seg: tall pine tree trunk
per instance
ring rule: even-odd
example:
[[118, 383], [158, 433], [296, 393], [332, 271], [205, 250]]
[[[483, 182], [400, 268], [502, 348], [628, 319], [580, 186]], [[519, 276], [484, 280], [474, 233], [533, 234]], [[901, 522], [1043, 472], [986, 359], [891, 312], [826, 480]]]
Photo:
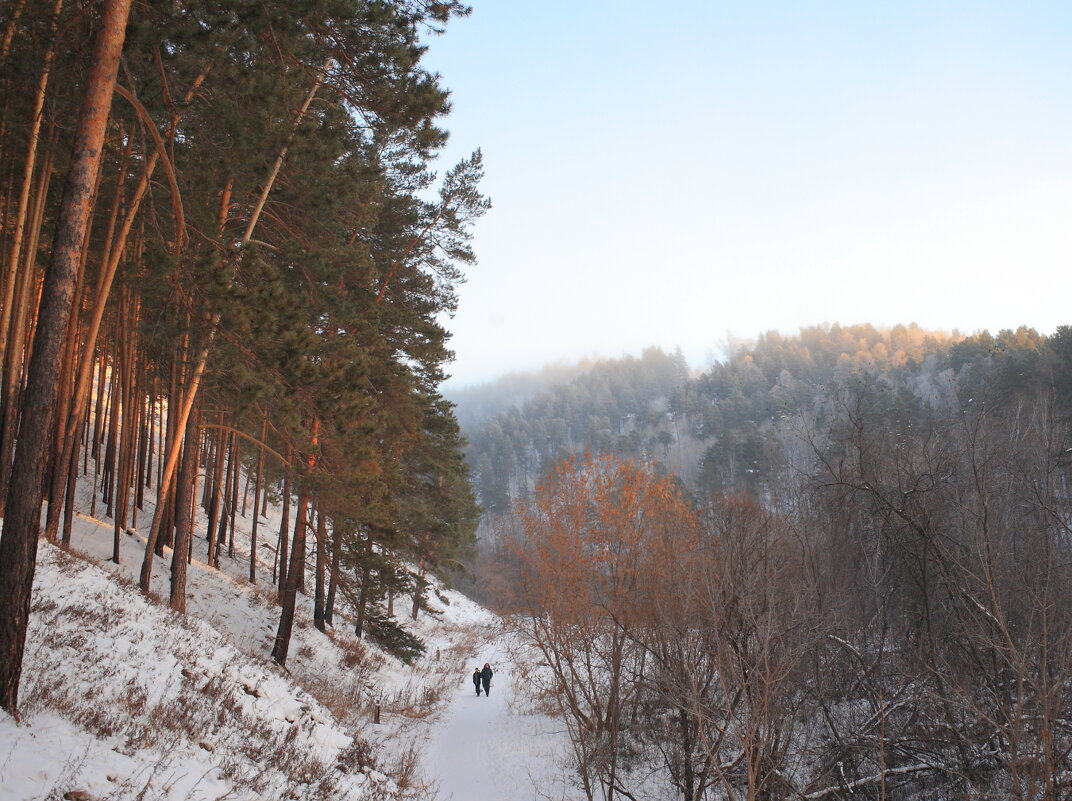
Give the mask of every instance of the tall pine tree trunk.
[[[132, 348], [127, 323], [129, 296], [125, 290], [120, 297], [119, 313], [117, 317], [116, 333], [118, 340], [118, 377], [113, 371], [113, 382], [118, 379], [118, 390], [113, 396], [114, 402], [121, 406], [121, 416], [122, 424], [116, 440], [118, 444], [118, 453], [114, 484], [113, 529], [113, 561], [119, 564], [122, 532], [126, 527], [127, 481], [127, 471], [132, 439], [131, 408], [132, 392], [130, 387], [132, 380], [130, 365], [130, 352]], [[115, 419], [121, 419], [118, 414]]]
[[220, 550], [226, 538], [229, 513], [229, 501], [231, 492], [233, 447], [234, 434], [228, 434], [221, 444], [223, 451], [221, 457], [224, 461], [225, 481], [219, 503], [219, 513], [214, 538], [214, 542], [209, 561], [212, 566], [218, 567], [220, 561], [219, 556]]
[[97, 377], [97, 385], [96, 402], [94, 406], [94, 412], [92, 438], [90, 453], [95, 462], [100, 462], [100, 445], [103, 435], [104, 401], [105, 396], [107, 369], [106, 354], [102, 348], [95, 358], [95, 362]]
[[361, 568], [361, 586], [356, 613], [355, 633], [358, 638], [362, 637], [370, 593], [371, 577], [371, 565], [373, 550], [373, 541], [372, 530], [370, 529], [367, 536], [366, 545], [366, 557]]
[[[288, 532], [290, 509], [290, 498], [291, 488], [288, 476], [284, 473], [282, 484], [282, 509], [277, 550], [278, 576], [272, 576], [277, 581], [278, 591], [278, 598], [281, 604], [285, 593], [288, 558]], [[286, 452], [289, 462], [290, 448], [288, 444]]]
[[[176, 426], [177, 418], [172, 408], [179, 402], [178, 394], [181, 381], [179, 358], [173, 355], [169, 361], [169, 384], [167, 394], [167, 407], [166, 418], [161, 428], [161, 441], [160, 452], [162, 453], [167, 444], [179, 435]], [[158, 473], [158, 484], [157, 501], [153, 519], [156, 526], [157, 517], [162, 517], [154, 542], [152, 529], [147, 539], [146, 550], [152, 549], [154, 556], [163, 556], [166, 536], [160, 536], [161, 531], [170, 531], [173, 519], [172, 513], [174, 506], [171, 500], [161, 488], [162, 475]], [[144, 558], [142, 570], [145, 570]]]
[[340, 574], [340, 566], [343, 532], [337, 521], [333, 521], [331, 555], [328, 590], [326, 600], [325, 619], [326, 625], [333, 625], [333, 611]]
[[64, 516], [62, 534], [62, 544], [65, 549], [70, 546], [73, 528], [75, 493], [77, 483], [78, 469], [78, 458], [72, 458], [68, 464], [68, 473], [64, 501]]
[[[139, 435], [137, 460], [134, 475], [135, 482], [133, 504], [135, 510], [143, 510], [144, 506], [144, 476], [150, 459], [152, 401], [146, 394], [147, 388], [139, 381], [138, 401], [139, 417]], [[140, 361], [139, 375], [144, 376], [146, 371], [144, 361]], [[135, 511], [132, 526], [137, 528], [137, 519]]]
[[199, 416], [196, 412], [189, 419], [185, 433], [182, 462], [177, 479], [178, 484], [176, 493], [177, 509], [177, 522], [171, 566], [170, 608], [181, 613], [186, 613], [186, 584], [189, 555], [193, 537], [193, 513], [195, 502], [199, 436], [198, 438]]
[[62, 196], [50, 262], [44, 281], [40, 315], [22, 403], [23, 410], [0, 545], [0, 707], [16, 716], [17, 703], [38, 542], [44, 466], [40, 456], [52, 447], [56, 406], [56, 388], [63, 346], [74, 303], [74, 291], [79, 258], [94, 201], [92, 190], [100, 159], [131, 0], [105, 0], [78, 124], [75, 148]]
[[56, 0], [50, 22], [48, 47], [45, 53], [34, 98], [26, 155], [23, 164], [23, 173], [19, 198], [16, 205], [16, 214], [13, 226], [12, 239], [3, 281], [3, 299], [0, 308], [0, 361], [6, 356], [12, 303], [15, 293], [16, 276], [20, 259], [30, 203], [30, 195], [36, 163], [42, 123], [44, 118], [44, 106], [50, 74], [56, 48], [56, 32], [63, 0]]
[[[257, 536], [260, 513], [260, 507], [261, 489], [265, 456], [263, 446], [259, 450], [254, 493], [253, 516], [251, 527], [249, 582], [256, 583]], [[268, 416], [266, 411], [263, 419], [260, 440], [262, 444], [267, 436]]]
[[228, 510], [228, 557], [234, 561], [235, 555], [234, 536], [235, 532], [240, 480], [240, 446], [238, 434], [232, 436], [232, 447], [230, 459], [232, 467], [231, 494]]
[[17, 27], [18, 20], [26, 4], [26, 0], [18, 0], [11, 11], [10, 17], [4, 31], [2, 38], [0, 38], [0, 59], [6, 58]]
[[0, 399], [0, 493], [9, 487], [18, 421], [20, 392], [23, 381], [24, 369], [33, 355], [26, 342], [34, 330], [34, 303], [32, 298], [36, 288], [36, 254], [52, 170], [46, 166], [39, 175], [30, 222], [30, 235], [22, 257], [22, 268], [16, 272], [13, 307], [9, 325], [8, 341], [3, 367], [2, 395]]
[[323, 633], [326, 629], [325, 618], [325, 586], [327, 551], [326, 545], [327, 535], [326, 521], [322, 511], [318, 507], [317, 512], [316, 539], [315, 584], [314, 597], [314, 626]]
[[[68, 339], [69, 352], [65, 357], [64, 381], [73, 382], [65, 403], [61, 404], [57, 418], [57, 465], [62, 465], [66, 460], [76, 458], [79, 431], [84, 422], [96, 356], [96, 337], [100, 321], [95, 312], [90, 318], [81, 351], [81, 360], [76, 360], [78, 341], [74, 335], [74, 324]], [[127, 143], [122, 149], [116, 174], [116, 186], [105, 232], [102, 258], [107, 261], [113, 239], [121, 204], [125, 196], [124, 187], [128, 161], [133, 149], [133, 137], [127, 137]], [[46, 536], [53, 540], [57, 530], [60, 510], [50, 503], [46, 523]], [[63, 491], [64, 471], [58, 467], [53, 472], [49, 499], [58, 498]], [[87, 237], [79, 267], [75, 298], [81, 298], [84, 287], [85, 267], [89, 242]], [[99, 315], [103, 316], [104, 309], [102, 304]]]
[[[68, 492], [68, 484], [77, 477], [78, 448], [85, 428], [85, 419], [83, 415], [73, 439], [70, 449], [66, 450], [62, 441], [63, 431], [58, 427], [50, 485], [45, 536], [51, 541], [55, 541], [59, 526], [61, 510], [68, 509], [68, 518], [71, 512], [67, 506], [67, 498], [73, 496], [73, 490]], [[79, 347], [80, 322], [76, 313], [70, 323], [62, 362], [60, 399], [56, 418], [59, 422], [65, 419], [72, 400], [73, 370]], [[74, 298], [81, 298], [85, 271], [85, 262], [88, 251], [88, 242], [80, 262]], [[63, 546], [70, 542], [65, 528]]]
[[306, 540], [308, 495], [303, 488], [299, 493], [293, 539], [279, 624], [271, 657], [280, 665], [285, 665], [288, 654], [293, 627], [297, 596], [300, 584], [301, 565], [304, 560], [305, 544]]
[[[225, 445], [227, 434], [221, 431], [216, 431], [213, 438], [212, 459], [213, 468], [209, 479], [206, 480], [206, 488], [211, 484], [211, 496], [208, 501], [208, 516], [206, 532], [207, 544], [206, 562], [211, 566], [213, 562], [213, 556], [216, 539], [216, 532], [222, 505], [222, 485], [225, 456]], [[223, 418], [221, 414], [221, 423]]]
[[419, 612], [423, 604], [424, 596], [427, 584], [424, 561], [422, 557], [419, 564], [417, 574], [414, 578], [414, 586], [411, 613], [411, 617], [414, 621], [418, 619]]
[[[150, 589], [153, 563], [158, 545], [162, 542], [161, 533], [164, 528], [165, 520], [174, 508], [173, 490], [175, 482], [175, 471], [182, 448], [183, 436], [196, 395], [196, 388], [200, 383], [201, 374], [195, 371], [190, 377], [190, 382], [181, 396], [177, 395], [176, 387], [182, 387], [182, 382], [175, 372], [172, 373], [173, 385], [168, 404], [168, 462], [165, 466], [158, 484], [157, 504], [146, 545], [139, 577], [139, 585], [143, 592], [148, 593]], [[189, 350], [189, 338], [187, 334], [182, 343], [182, 353], [185, 357]], [[177, 413], [173, 405], [178, 406]]]
[[[118, 434], [121, 389], [119, 343], [116, 341], [112, 359], [112, 367], [109, 384], [108, 401], [109, 414], [108, 421], [107, 440], [104, 459], [104, 483], [102, 500], [106, 503], [108, 516], [115, 517], [114, 507], [117, 464]], [[118, 564], [118, 554], [112, 559]], [[118, 334], [119, 325], [117, 318], [116, 328]]]

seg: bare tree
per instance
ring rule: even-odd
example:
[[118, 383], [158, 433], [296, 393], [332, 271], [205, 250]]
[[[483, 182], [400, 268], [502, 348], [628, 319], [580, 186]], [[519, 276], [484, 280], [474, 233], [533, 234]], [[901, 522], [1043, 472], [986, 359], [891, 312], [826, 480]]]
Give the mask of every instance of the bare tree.
[[537, 488], [533, 501], [521, 512], [523, 539], [516, 545], [521, 567], [521, 589], [526, 611], [515, 618], [519, 631], [540, 653], [548, 668], [542, 679], [569, 729], [580, 786], [588, 798], [630, 798], [626, 746], [631, 738], [629, 723], [637, 717], [647, 654], [631, 634], [639, 625], [638, 601], [649, 581], [652, 559], [663, 565], [662, 579], [680, 544], [696, 529], [693, 514], [670, 478], [610, 457], [562, 463], [553, 476]]

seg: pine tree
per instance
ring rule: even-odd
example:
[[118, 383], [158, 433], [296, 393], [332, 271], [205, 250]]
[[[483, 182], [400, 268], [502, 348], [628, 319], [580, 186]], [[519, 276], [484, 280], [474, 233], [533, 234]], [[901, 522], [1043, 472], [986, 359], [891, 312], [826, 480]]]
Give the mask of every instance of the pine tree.
[[93, 207], [95, 176], [100, 158], [131, 0], [106, 0], [94, 49], [93, 69], [88, 79], [78, 127], [79, 137], [66, 180], [49, 268], [46, 275], [32, 359], [28, 367], [23, 419], [20, 427], [0, 546], [0, 706], [15, 716], [40, 524], [41, 486], [44, 470], [41, 454], [50, 451], [57, 401], [57, 387], [62, 347], [73, 306], [76, 274], [85, 233]]

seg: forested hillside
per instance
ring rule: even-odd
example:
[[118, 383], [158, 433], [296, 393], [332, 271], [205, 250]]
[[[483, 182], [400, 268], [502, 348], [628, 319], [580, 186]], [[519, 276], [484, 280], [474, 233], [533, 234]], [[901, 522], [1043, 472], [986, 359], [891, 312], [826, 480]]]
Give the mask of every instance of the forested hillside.
[[[142, 531], [141, 589], [167, 593], [173, 610], [186, 612], [195, 507], [207, 512], [207, 564], [234, 556], [235, 515], [253, 512], [248, 581], [276, 583], [282, 608], [273, 656], [284, 664], [308, 562], [315, 625], [323, 631], [345, 595], [361, 632], [390, 625], [383, 610], [388, 596], [411, 591], [419, 609], [427, 572], [470, 542], [477, 517], [451, 408], [439, 395], [448, 336], [440, 321], [454, 308], [462, 267], [472, 262], [471, 225], [489, 206], [477, 189], [482, 170], [480, 153], [436, 174], [432, 165], [448, 134], [439, 126], [450, 105], [439, 77], [423, 68], [424, 41], [468, 9], [455, 2], [141, 2], [65, 3], [9, 2], [0, 9], [0, 251], [3, 261], [0, 331], [0, 498], [5, 504], [0, 556], [0, 707], [15, 711], [43, 500], [48, 502], [44, 536], [67, 546], [77, 511], [113, 520], [112, 559], [118, 563], [125, 530]], [[281, 526], [269, 531], [257, 524], [270, 499], [282, 505]], [[154, 558], [171, 559], [170, 589], [152, 585]], [[255, 554], [272, 554], [267, 572]]]
[[[1070, 338], [1065, 328], [1047, 339], [1029, 328], [964, 336], [925, 331], [913, 325], [877, 331], [873, 326], [839, 326], [806, 328], [793, 338], [771, 333], [714, 367], [672, 399], [672, 411], [689, 419], [691, 433], [706, 444], [697, 487], [723, 492], [739, 489], [773, 492], [793, 439], [795, 422], [806, 409], [836, 405], [839, 394], [860, 383], [902, 407], [907, 414], [924, 414], [924, 409], [952, 409], [966, 403], [974, 408], [993, 407], [1022, 399], [1034, 399], [1045, 388], [1067, 380]], [[1066, 399], [1059, 394], [1055, 401], [1065, 403]]]
[[[525, 487], [488, 529], [487, 590], [516, 614], [513, 622], [543, 668], [532, 673], [537, 692], [566, 723], [574, 748], [574, 775], [594, 796], [771, 799], [1058, 799], [1067, 797], [1072, 769], [1072, 559], [1072, 328], [1045, 337], [1029, 329], [959, 336], [928, 333], [916, 327], [822, 326], [788, 337], [770, 334], [673, 390], [657, 427], [698, 446], [698, 469], [683, 478], [650, 438], [630, 451], [630, 428], [579, 429], [570, 459], [541, 474], [535, 464], [536, 439], [514, 438], [515, 453], [529, 453]], [[496, 420], [487, 430], [545, 431], [535, 402]], [[550, 396], [568, 397], [578, 391], [567, 385]]]
[[794, 441], [799, 414], [817, 404], [831, 402], [832, 394], [855, 381], [866, 380], [914, 407], [949, 404], [963, 398], [977, 405], [1005, 402], [1016, 395], [1032, 397], [1047, 387], [1067, 392], [1070, 336], [1065, 328], [1047, 338], [1030, 329], [966, 335], [926, 331], [913, 324], [881, 330], [869, 325], [808, 327], [793, 337], [770, 331], [751, 344], [737, 344], [728, 358], [691, 378], [682, 357], [650, 348], [640, 356], [578, 366], [579, 376], [565, 376], [492, 416], [478, 411], [497, 408], [486, 399], [511, 396], [496, 383], [456, 395], [479, 499], [485, 511], [506, 511], [512, 498], [525, 498], [558, 459], [602, 453], [664, 464], [697, 492], [772, 491]]
[[481, 409], [497, 409], [496, 399], [511, 396], [510, 388], [521, 382], [514, 376], [505, 381], [506, 387], [496, 383], [456, 395], [460, 418], [466, 421], [465, 434], [469, 443], [467, 452], [479, 501], [486, 511], [499, 512], [508, 509], [511, 498], [526, 497], [540, 477], [558, 461], [588, 451], [670, 459], [669, 446], [676, 441], [674, 421], [669, 412], [669, 399], [690, 377], [682, 353], [669, 354], [651, 347], [638, 358], [603, 360], [577, 366], [577, 375], [563, 375], [563, 369], [530, 380], [539, 390], [526, 392], [522, 401], [493, 414], [479, 414]]

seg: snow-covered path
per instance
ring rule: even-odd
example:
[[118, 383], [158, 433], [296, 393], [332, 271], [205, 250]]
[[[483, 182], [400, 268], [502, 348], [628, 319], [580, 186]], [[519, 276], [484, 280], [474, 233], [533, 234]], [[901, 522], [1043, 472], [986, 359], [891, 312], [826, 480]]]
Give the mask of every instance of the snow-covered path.
[[[515, 712], [514, 670], [501, 640], [490, 644], [483, 653], [475, 655], [466, 674], [460, 677], [451, 705], [434, 732], [425, 757], [424, 768], [426, 777], [438, 783], [438, 801], [569, 801], [580, 797], [568, 785], [568, 770], [562, 763], [568, 743], [565, 733], [557, 722], [544, 716]], [[490, 696], [476, 696], [471, 678], [472, 669], [489, 661], [495, 671]]]

